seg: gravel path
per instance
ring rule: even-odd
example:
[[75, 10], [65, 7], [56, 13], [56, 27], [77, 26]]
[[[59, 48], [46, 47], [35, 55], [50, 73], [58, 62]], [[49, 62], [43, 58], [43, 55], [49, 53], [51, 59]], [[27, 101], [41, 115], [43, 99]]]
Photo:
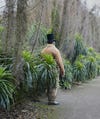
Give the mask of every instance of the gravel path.
[[59, 90], [57, 100], [61, 103], [60, 105], [55, 107], [55, 117], [52, 119], [100, 119], [100, 77], [97, 78], [93, 80], [83, 84], [79, 86], [73, 87], [73, 89], [69, 91], [65, 91]]

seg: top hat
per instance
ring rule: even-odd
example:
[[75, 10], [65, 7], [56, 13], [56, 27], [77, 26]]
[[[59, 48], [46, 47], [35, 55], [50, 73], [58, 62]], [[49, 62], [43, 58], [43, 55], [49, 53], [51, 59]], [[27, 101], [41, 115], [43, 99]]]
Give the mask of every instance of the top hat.
[[53, 43], [55, 41], [54, 38], [54, 34], [47, 34], [47, 43]]

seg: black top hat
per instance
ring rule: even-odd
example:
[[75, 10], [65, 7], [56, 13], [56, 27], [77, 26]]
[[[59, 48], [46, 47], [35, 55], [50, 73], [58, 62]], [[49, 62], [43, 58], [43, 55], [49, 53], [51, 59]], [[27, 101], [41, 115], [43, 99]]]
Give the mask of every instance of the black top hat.
[[47, 43], [51, 44], [52, 43], [55, 41], [54, 38], [54, 34], [47, 34]]

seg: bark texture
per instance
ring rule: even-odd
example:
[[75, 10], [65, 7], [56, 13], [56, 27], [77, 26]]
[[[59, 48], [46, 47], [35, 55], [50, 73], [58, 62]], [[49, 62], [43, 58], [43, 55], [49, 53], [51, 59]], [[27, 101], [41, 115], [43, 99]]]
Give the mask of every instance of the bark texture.
[[[99, 35], [100, 29], [100, 17], [95, 14], [94, 13], [95, 9], [93, 9], [90, 11], [88, 10], [84, 4], [82, 4], [80, 0], [44, 0], [44, 7], [42, 11], [43, 12], [43, 16], [41, 19], [41, 23], [45, 25], [45, 26], [49, 28], [53, 26], [54, 33], [56, 34], [56, 39], [59, 40], [59, 46], [65, 54], [69, 54], [72, 49], [73, 49], [74, 37], [76, 33], [80, 33], [82, 35], [84, 42], [90, 46], [94, 47], [96, 50], [100, 52], [100, 33]], [[31, 9], [30, 17], [29, 18], [31, 17], [31, 21], [36, 21], [38, 17], [36, 16], [40, 13], [39, 9], [40, 7], [39, 5], [35, 6], [34, 9]], [[38, 4], [39, 0], [36, 3], [36, 0], [34, 0], [34, 5]], [[32, 3], [31, 6], [32, 8]], [[36, 10], [37, 12], [34, 11]], [[53, 12], [53, 17], [52, 15]], [[37, 10], [38, 8], [38, 12]], [[31, 11], [33, 10], [33, 12]]]

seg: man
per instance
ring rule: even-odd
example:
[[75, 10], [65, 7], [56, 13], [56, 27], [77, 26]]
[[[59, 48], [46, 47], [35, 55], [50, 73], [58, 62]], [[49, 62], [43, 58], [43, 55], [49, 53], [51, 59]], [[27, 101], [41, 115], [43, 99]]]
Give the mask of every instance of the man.
[[[55, 46], [54, 44], [55, 40], [54, 39], [54, 35], [52, 34], [47, 34], [47, 42], [48, 44], [47, 45], [42, 51], [43, 54], [51, 54], [55, 60], [60, 70], [60, 75], [63, 76], [64, 76], [65, 71], [64, 70], [64, 66], [62, 60], [61, 55], [59, 51]], [[59, 103], [55, 101], [57, 92], [57, 88], [50, 89], [49, 86], [47, 90], [48, 100], [48, 104], [51, 105], [58, 105]], [[58, 83], [59, 80], [59, 75], [56, 80], [57, 80]]]

